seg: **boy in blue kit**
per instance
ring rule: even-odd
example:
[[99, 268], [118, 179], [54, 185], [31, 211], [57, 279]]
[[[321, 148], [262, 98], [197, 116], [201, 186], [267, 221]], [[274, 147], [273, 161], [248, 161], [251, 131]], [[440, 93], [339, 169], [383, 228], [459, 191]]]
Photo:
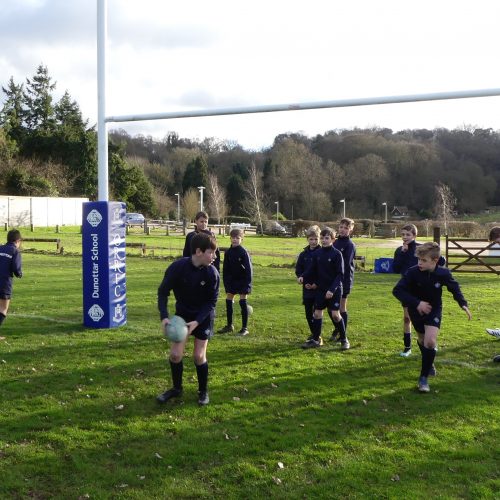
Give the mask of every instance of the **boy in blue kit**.
[[[7, 237], [7, 243], [0, 247], [0, 327], [6, 318], [9, 307], [12, 293], [12, 278], [15, 276], [21, 279], [22, 275], [22, 265], [21, 256], [19, 249], [21, 242], [21, 233], [17, 230], [13, 229], [8, 232]], [[0, 336], [0, 341], [5, 340], [5, 336]]]
[[438, 244], [434, 242], [427, 242], [417, 247], [416, 251], [418, 265], [410, 268], [404, 275], [393, 289], [393, 294], [402, 304], [406, 304], [411, 321], [418, 334], [418, 343], [422, 356], [422, 363], [420, 376], [418, 382], [418, 391], [423, 392], [429, 392], [428, 375], [435, 375], [435, 370], [433, 365], [436, 353], [437, 336], [440, 328], [442, 312], [442, 287], [446, 286], [462, 309], [466, 312], [470, 321], [471, 315], [459, 285], [452, 276], [450, 271], [446, 268], [438, 266], [440, 255], [440, 249]]
[[[417, 227], [412, 224], [404, 225], [401, 231], [401, 236], [403, 241], [403, 245], [397, 248], [394, 255], [393, 268], [395, 273], [399, 273], [403, 276], [408, 269], [418, 264], [418, 259], [416, 255], [416, 248], [421, 244], [415, 241], [417, 234]], [[407, 357], [411, 355], [411, 345], [412, 341], [411, 332], [411, 323], [407, 306], [403, 304], [404, 350], [399, 355], [403, 357]], [[438, 262], [439, 267], [445, 265], [445, 259], [441, 256]]]
[[[417, 265], [418, 260], [415, 254], [415, 251], [418, 244], [415, 240], [417, 235], [417, 230], [416, 226], [412, 224], [404, 225], [401, 231], [401, 236], [403, 241], [403, 245], [397, 248], [394, 255], [393, 268], [395, 273], [399, 273], [403, 276], [410, 267]], [[403, 357], [407, 357], [411, 355], [411, 345], [412, 341], [411, 332], [411, 323], [407, 305], [403, 303], [403, 310], [404, 348], [400, 355]]]
[[314, 304], [316, 292], [316, 287], [315, 283], [303, 282], [300, 280], [308, 268], [311, 264], [314, 252], [319, 248], [319, 240], [320, 230], [318, 226], [311, 226], [306, 232], [306, 236], [308, 244], [298, 256], [295, 269], [295, 273], [299, 284], [302, 284], [303, 290], [302, 295], [306, 318], [311, 334], [311, 339], [313, 335], [312, 326], [314, 308]]
[[339, 329], [341, 340], [341, 349], [345, 350], [349, 349], [350, 345], [345, 333], [343, 321], [339, 311], [342, 292], [342, 283], [344, 271], [342, 254], [338, 250], [333, 247], [334, 233], [332, 229], [328, 228], [324, 228], [320, 233], [320, 238], [321, 248], [314, 252], [310, 267], [306, 271], [303, 276], [299, 278], [299, 282], [313, 283], [317, 285], [314, 307], [312, 335], [301, 347], [305, 349], [319, 347], [323, 344], [321, 335], [323, 312], [325, 308], [332, 312], [333, 318]]
[[[186, 235], [185, 243], [183, 251], [183, 257], [191, 257], [191, 241], [193, 237], [197, 234], [201, 232], [208, 234], [215, 239], [214, 233], [208, 229], [208, 225], [209, 217], [205, 211], [201, 211], [196, 214], [195, 219], [195, 230], [191, 232]], [[217, 247], [213, 264], [220, 273], [220, 253]]]
[[243, 230], [236, 228], [231, 230], [230, 234], [231, 242], [231, 247], [225, 252], [223, 264], [223, 281], [226, 294], [226, 307], [227, 325], [218, 331], [218, 333], [230, 333], [234, 331], [233, 320], [233, 300], [235, 295], [240, 295], [239, 305], [240, 305], [242, 320], [242, 326], [237, 335], [244, 336], [249, 335], [248, 324], [248, 310], [247, 297], [251, 293], [253, 273], [250, 257], [246, 249], [241, 245], [244, 235]]
[[[354, 260], [356, 253], [356, 246], [352, 241], [350, 236], [354, 228], [354, 220], [348, 218], [344, 218], [340, 220], [337, 237], [332, 246], [341, 252], [343, 258], [344, 266], [343, 290], [340, 305], [340, 314], [343, 320], [346, 333], [347, 331], [348, 318], [347, 305], [347, 300], [352, 288], [354, 279], [354, 268], [355, 270]], [[334, 329], [331, 339], [333, 341], [340, 341], [340, 334], [338, 330]]]
[[158, 396], [156, 401], [163, 403], [182, 394], [183, 362], [184, 348], [190, 335], [194, 335], [194, 347], [193, 356], [198, 378], [199, 405], [207, 405], [209, 401], [207, 386], [208, 382], [208, 364], [206, 356], [207, 344], [213, 333], [215, 310], [219, 289], [219, 273], [212, 264], [215, 258], [215, 253], [217, 246], [215, 239], [209, 235], [204, 233], [194, 235], [191, 241], [191, 257], [185, 257], [173, 262], [167, 269], [158, 290], [158, 306], [161, 322], [163, 329], [169, 323], [168, 306], [168, 298], [172, 290], [176, 299], [175, 314], [182, 317], [186, 322], [188, 327], [188, 334], [183, 342], [172, 343], [169, 357], [172, 377], [173, 387]]

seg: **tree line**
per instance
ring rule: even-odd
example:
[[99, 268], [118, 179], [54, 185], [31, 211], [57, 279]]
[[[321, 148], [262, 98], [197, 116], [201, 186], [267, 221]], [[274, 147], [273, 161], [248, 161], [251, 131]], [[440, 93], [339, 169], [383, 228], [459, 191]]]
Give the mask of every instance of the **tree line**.
[[[130, 210], [141, 211], [150, 216], [176, 218], [178, 200], [182, 207], [182, 216], [191, 219], [199, 206], [199, 186], [205, 186], [204, 199], [212, 217], [247, 216], [253, 222], [272, 217], [278, 205], [282, 216], [289, 219], [330, 220], [341, 214], [341, 199], [346, 200], [349, 216], [379, 219], [383, 213], [382, 202], [391, 206], [406, 206], [415, 217], [430, 218], [438, 215], [443, 190], [447, 190], [454, 201], [453, 211], [473, 213], [490, 206], [500, 206], [500, 133], [491, 129], [463, 127], [451, 130], [441, 128], [395, 131], [380, 128], [341, 130], [331, 130], [313, 137], [297, 134], [282, 134], [276, 137], [272, 146], [260, 151], [246, 150], [237, 143], [210, 138], [191, 140], [169, 131], [162, 140], [140, 135], [132, 136], [122, 130], [110, 131], [110, 197], [127, 202]], [[2, 89], [6, 97], [0, 113], [0, 168], [2, 172], [2, 190], [10, 194], [97, 196], [97, 132], [83, 119], [78, 105], [67, 91], [57, 103], [52, 96], [55, 86], [45, 66], [40, 65], [34, 77], [19, 85], [11, 79]]]

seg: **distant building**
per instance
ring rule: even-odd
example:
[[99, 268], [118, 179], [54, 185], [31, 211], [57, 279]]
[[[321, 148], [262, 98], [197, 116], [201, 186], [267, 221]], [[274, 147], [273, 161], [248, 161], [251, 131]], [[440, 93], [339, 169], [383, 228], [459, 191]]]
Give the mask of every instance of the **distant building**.
[[409, 211], [408, 207], [404, 206], [394, 206], [392, 210], [391, 211], [391, 217], [394, 219], [401, 219], [409, 217]]

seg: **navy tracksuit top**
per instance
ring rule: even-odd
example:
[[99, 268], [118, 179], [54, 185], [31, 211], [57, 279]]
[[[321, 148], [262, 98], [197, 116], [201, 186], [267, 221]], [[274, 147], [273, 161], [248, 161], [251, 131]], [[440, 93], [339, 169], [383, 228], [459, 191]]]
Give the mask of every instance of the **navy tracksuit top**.
[[424, 301], [430, 303], [433, 310], [442, 308], [442, 289], [445, 285], [448, 290], [452, 293], [453, 297], [460, 307], [468, 305], [462, 293], [459, 284], [453, 277], [449, 269], [437, 266], [433, 271], [421, 271], [418, 266], [414, 266], [407, 270], [407, 271], [393, 289], [393, 295], [404, 304], [411, 308], [416, 309], [420, 301]]
[[[302, 277], [306, 271], [312, 264], [313, 255], [320, 247], [319, 245], [312, 250], [308, 244], [304, 249], [298, 256], [295, 268], [295, 273], [297, 278]], [[307, 284], [313, 284], [315, 281], [308, 281], [304, 280], [303, 285], [303, 298], [315, 298], [316, 293], [316, 289], [306, 289], [305, 286]]]
[[21, 279], [22, 275], [22, 266], [21, 255], [14, 243], [7, 243], [0, 246], [0, 293], [7, 295], [12, 295], [12, 278], [15, 276]]
[[231, 246], [227, 251], [225, 251], [223, 263], [223, 281], [226, 292], [231, 293], [232, 291], [236, 291], [236, 293], [250, 293], [252, 288], [253, 271], [250, 257], [246, 249], [240, 245], [235, 247]]
[[344, 273], [344, 266], [342, 254], [332, 246], [327, 247], [321, 247], [313, 253], [311, 265], [304, 274], [304, 281], [311, 283], [316, 283], [320, 291], [330, 291], [333, 293], [340, 287], [342, 291], [342, 284]]
[[190, 257], [185, 257], [173, 262], [166, 270], [163, 280], [158, 289], [158, 307], [161, 320], [168, 317], [168, 297], [172, 289], [176, 300], [176, 314], [186, 318], [193, 318], [200, 324], [215, 310], [219, 289], [219, 274], [214, 265], [195, 267]]
[[333, 244], [333, 247], [340, 251], [343, 257], [344, 265], [343, 292], [343, 294], [348, 294], [353, 286], [355, 265], [354, 262], [354, 258], [356, 254], [356, 247], [349, 236], [343, 237], [338, 237]]

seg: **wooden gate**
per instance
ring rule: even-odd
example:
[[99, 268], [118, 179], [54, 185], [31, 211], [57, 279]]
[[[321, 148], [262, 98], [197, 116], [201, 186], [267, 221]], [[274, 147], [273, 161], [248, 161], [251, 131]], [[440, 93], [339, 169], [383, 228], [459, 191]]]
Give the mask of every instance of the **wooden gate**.
[[450, 271], [457, 272], [492, 273], [500, 275], [500, 245], [495, 243], [490, 243], [486, 240], [482, 239], [469, 239], [451, 238], [446, 235], [446, 257], [447, 265]]

